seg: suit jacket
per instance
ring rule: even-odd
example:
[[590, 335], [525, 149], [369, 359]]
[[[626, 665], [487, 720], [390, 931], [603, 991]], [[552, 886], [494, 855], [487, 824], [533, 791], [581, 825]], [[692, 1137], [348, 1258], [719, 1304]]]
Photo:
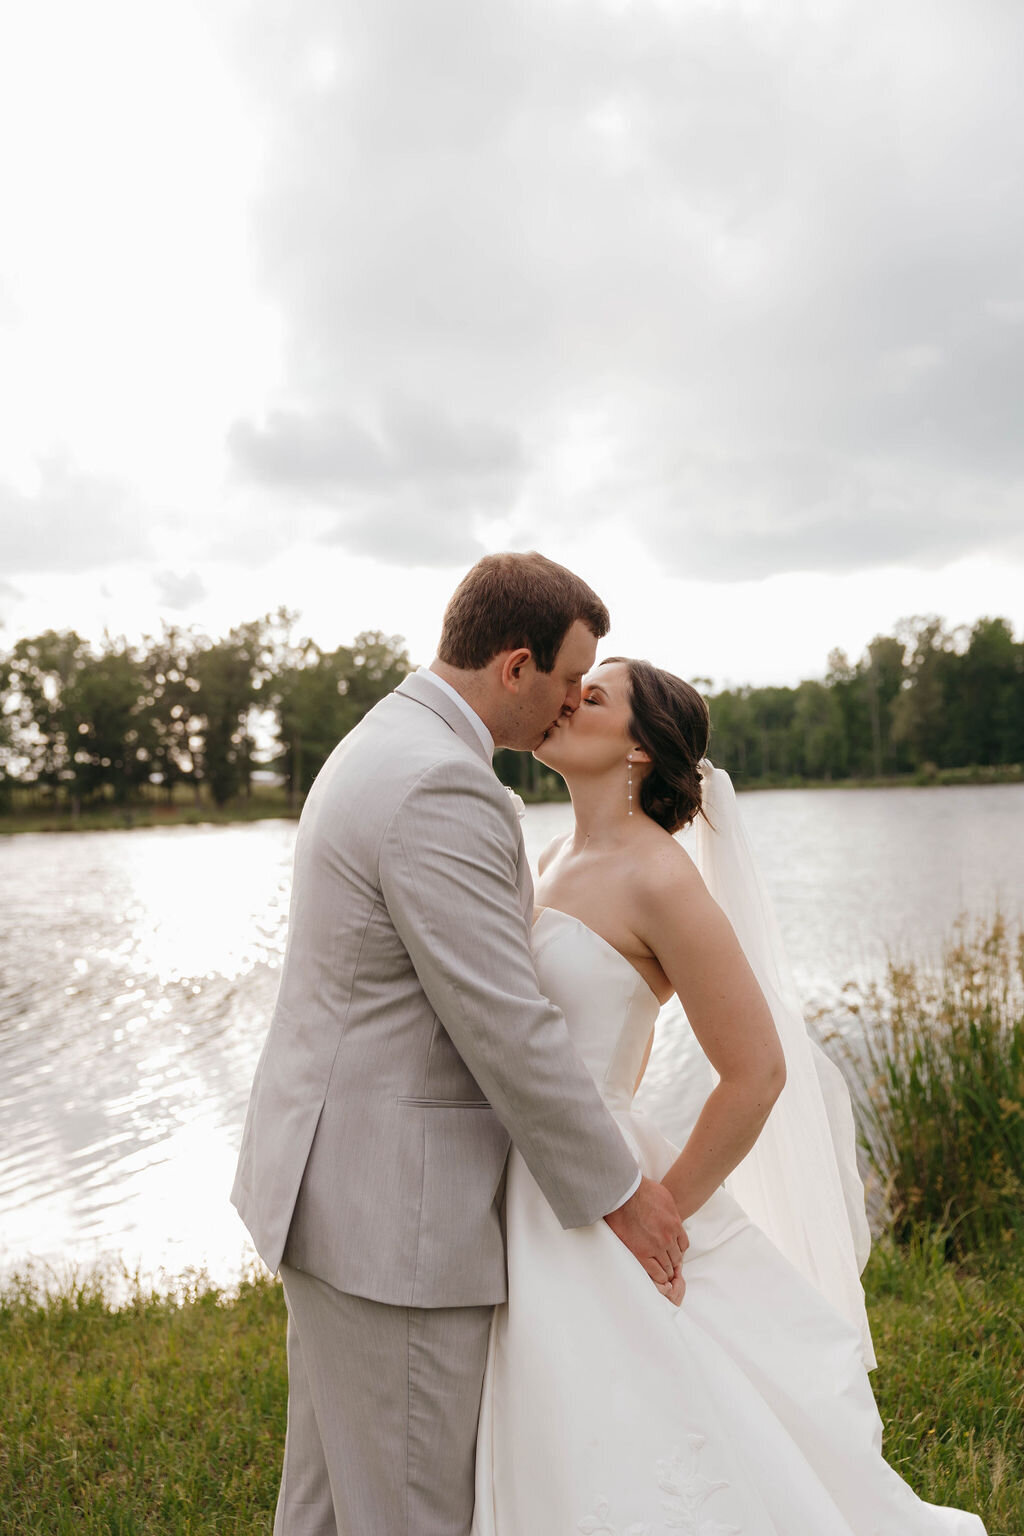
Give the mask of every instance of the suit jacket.
[[336, 748], [311, 789], [298, 828], [288, 939], [279, 996], [253, 1085], [232, 1199], [271, 1270], [283, 1260], [345, 1291], [396, 1305], [447, 1306], [498, 1303], [507, 1295], [501, 1203], [511, 1136], [564, 1227], [591, 1224], [617, 1204], [635, 1177], [636, 1164], [569, 1038], [564, 1017], [539, 991], [530, 950], [533, 890], [518, 817], [469, 721], [440, 688], [414, 675], [378, 704]]

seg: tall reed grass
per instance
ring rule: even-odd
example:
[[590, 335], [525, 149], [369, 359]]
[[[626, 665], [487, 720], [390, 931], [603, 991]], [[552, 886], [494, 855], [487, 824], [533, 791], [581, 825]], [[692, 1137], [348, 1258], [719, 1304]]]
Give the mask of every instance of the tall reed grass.
[[946, 944], [938, 967], [889, 962], [884, 982], [872, 986], [846, 1004], [861, 1024], [847, 1049], [858, 1094], [862, 1137], [871, 1166], [881, 1185], [896, 1238], [904, 1242], [925, 1231], [945, 1233], [947, 1250], [953, 1257], [979, 1249], [995, 1250], [1024, 1238], [1024, 930], [998, 915], [982, 921], [960, 920]]

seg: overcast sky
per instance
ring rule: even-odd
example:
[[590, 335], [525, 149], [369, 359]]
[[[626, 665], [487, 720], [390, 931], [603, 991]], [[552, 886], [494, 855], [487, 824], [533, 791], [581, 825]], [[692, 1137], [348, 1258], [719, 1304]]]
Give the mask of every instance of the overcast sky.
[[140, 636], [165, 618], [218, 632], [283, 603], [302, 612], [300, 630], [331, 646], [370, 626], [406, 636], [417, 661], [431, 657], [444, 601], [463, 570], [484, 550], [537, 547], [589, 578], [612, 607], [614, 646], [720, 684], [820, 677], [832, 644], [856, 654], [903, 615], [937, 611], [956, 624], [1003, 613], [1024, 633], [1024, 14], [1017, 0], [685, 3], [681, 0], [375, 0], [355, 6], [342, 0], [40, 0], [0, 11], [0, 647], [49, 625]]

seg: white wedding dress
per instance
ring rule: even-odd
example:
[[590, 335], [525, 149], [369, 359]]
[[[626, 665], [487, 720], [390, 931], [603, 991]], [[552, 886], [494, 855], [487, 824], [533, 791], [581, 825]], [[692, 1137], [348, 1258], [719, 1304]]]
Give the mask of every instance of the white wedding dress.
[[[881, 1456], [881, 1426], [863, 1363], [861, 1335], [788, 1263], [723, 1187], [687, 1222], [686, 1295], [679, 1310], [659, 1294], [640, 1266], [605, 1224], [563, 1231], [519, 1154], [512, 1149], [507, 1184], [508, 1303], [495, 1310], [484, 1386], [477, 1453], [477, 1498], [472, 1536], [940, 1536], [986, 1536], [977, 1515], [924, 1504]], [[577, 919], [550, 907], [536, 921], [534, 948], [541, 989], [563, 1009], [576, 1044], [647, 1176], [660, 1180], [678, 1153], [631, 1099], [660, 1004], [643, 979], [623, 956]]]

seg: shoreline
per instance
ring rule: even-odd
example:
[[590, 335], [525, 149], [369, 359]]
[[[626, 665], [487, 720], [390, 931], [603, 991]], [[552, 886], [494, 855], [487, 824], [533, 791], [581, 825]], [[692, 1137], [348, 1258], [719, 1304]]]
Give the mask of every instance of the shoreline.
[[[168, 804], [143, 802], [117, 807], [110, 805], [84, 810], [76, 817], [61, 808], [31, 808], [0, 813], [0, 837], [23, 834], [116, 831], [186, 826], [233, 825], [265, 820], [297, 820], [302, 808], [292, 808], [284, 794], [257, 792], [250, 799], [221, 807], [193, 802]], [[994, 787], [1024, 783], [1024, 767], [1015, 765], [939, 770], [927, 775], [922, 773], [866, 779], [811, 780], [791, 777], [749, 780], [736, 783], [737, 794], [802, 790], [838, 791], [919, 788]], [[569, 803], [568, 795], [532, 796], [518, 789], [527, 805]]]

